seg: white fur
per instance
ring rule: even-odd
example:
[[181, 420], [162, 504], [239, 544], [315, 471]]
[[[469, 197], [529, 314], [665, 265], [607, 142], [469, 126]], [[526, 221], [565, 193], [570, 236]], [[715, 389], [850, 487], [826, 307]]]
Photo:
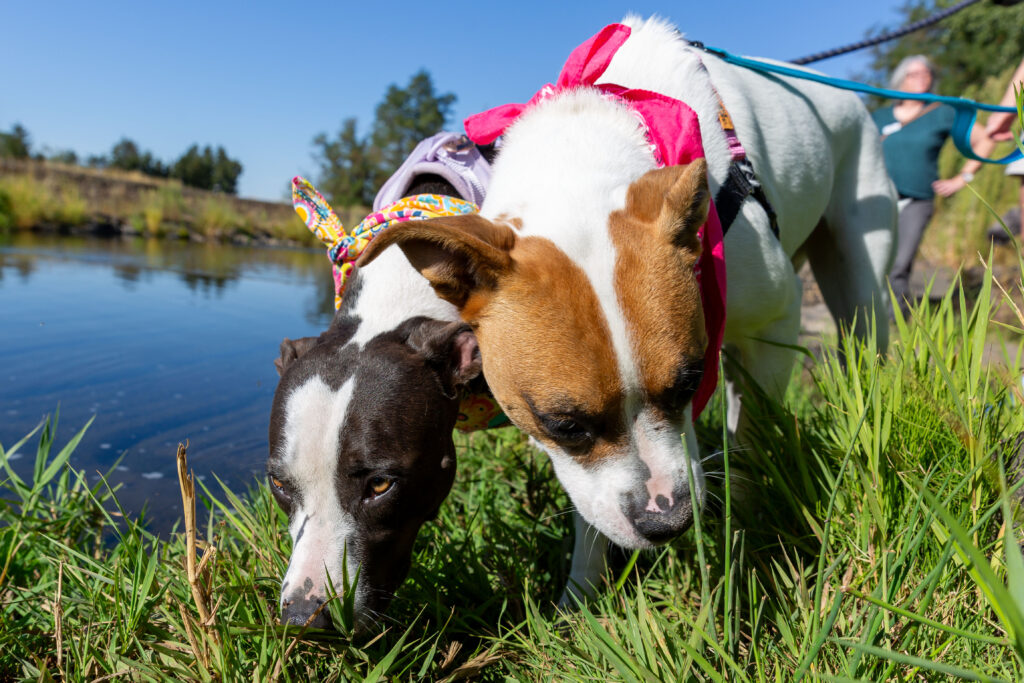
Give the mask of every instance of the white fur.
[[[282, 601], [298, 598], [326, 600], [328, 574], [335, 588], [340, 594], [345, 579], [351, 584], [361, 560], [347, 544], [355, 529], [354, 519], [342, 509], [335, 486], [337, 471], [337, 441], [354, 389], [354, 378], [349, 378], [337, 391], [333, 390], [316, 375], [288, 395], [285, 411], [286, 418], [281, 465], [302, 497], [294, 503], [289, 529], [294, 543], [288, 569], [282, 581]], [[343, 572], [343, 557], [349, 575]]]
[[454, 306], [437, 297], [427, 281], [412, 267], [399, 249], [391, 249], [383, 252], [374, 262], [372, 267], [360, 270], [359, 275], [361, 282], [359, 294], [350, 313], [360, 318], [360, 324], [351, 341], [361, 346], [380, 333], [395, 329], [404, 321], [413, 316], [424, 316], [441, 320], [458, 320], [458, 313]]

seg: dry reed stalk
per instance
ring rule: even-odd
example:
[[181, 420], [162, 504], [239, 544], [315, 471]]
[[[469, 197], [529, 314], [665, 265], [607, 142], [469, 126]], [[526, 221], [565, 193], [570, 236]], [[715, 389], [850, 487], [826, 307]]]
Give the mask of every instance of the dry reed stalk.
[[197, 566], [197, 545], [196, 510], [194, 482], [191, 474], [188, 470], [187, 459], [188, 440], [183, 444], [179, 443], [177, 453], [177, 466], [179, 482], [182, 495], [187, 550], [186, 557], [186, 572], [192, 595], [200, 618], [198, 623], [208, 631], [213, 624], [213, 612], [210, 607], [210, 597], [208, 587], [202, 579], [208, 561], [216, 552], [216, 548], [211, 543], [207, 543], [202, 557]]
[[207, 673], [209, 679], [209, 658], [204, 647], [201, 647], [199, 642], [191, 627], [191, 623], [192, 619], [185, 609], [184, 605], [175, 599], [186, 635], [188, 641], [192, 652], [195, 656], [197, 661]]

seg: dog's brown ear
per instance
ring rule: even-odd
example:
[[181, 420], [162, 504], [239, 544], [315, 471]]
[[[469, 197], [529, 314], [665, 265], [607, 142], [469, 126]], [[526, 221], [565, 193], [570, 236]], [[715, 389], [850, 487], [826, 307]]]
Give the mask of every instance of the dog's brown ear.
[[438, 296], [463, 310], [473, 292], [495, 288], [499, 278], [511, 265], [510, 251], [515, 243], [515, 233], [506, 225], [495, 223], [475, 214], [401, 223], [379, 233], [369, 244], [356, 262], [357, 267], [364, 267], [370, 263], [385, 249], [393, 244], [398, 244], [411, 264], [429, 281]]
[[285, 338], [280, 345], [280, 356], [273, 361], [279, 375], [282, 376], [287, 368], [295, 361], [311, 349], [318, 342], [319, 337], [307, 337], [294, 340]]
[[702, 157], [684, 166], [672, 166], [654, 170], [647, 173], [631, 185], [627, 194], [626, 212], [645, 222], [657, 223], [661, 235], [670, 243], [680, 248], [691, 250], [698, 255], [701, 244], [697, 238], [698, 229], [707, 221], [710, 199], [706, 162]]
[[454, 389], [464, 386], [482, 373], [482, 361], [476, 338], [469, 325], [459, 322], [443, 322], [429, 319], [412, 332], [408, 339], [408, 344], [426, 359], [427, 363], [437, 371], [444, 384], [446, 392], [453, 398], [457, 395]]

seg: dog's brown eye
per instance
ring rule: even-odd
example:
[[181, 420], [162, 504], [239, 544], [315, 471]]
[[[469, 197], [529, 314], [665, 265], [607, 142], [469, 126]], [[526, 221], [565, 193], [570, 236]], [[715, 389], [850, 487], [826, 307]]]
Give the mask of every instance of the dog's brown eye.
[[285, 482], [274, 476], [268, 474], [268, 479], [271, 485], [271, 492], [281, 508], [290, 514], [290, 510], [292, 498], [292, 494], [285, 488]]
[[375, 476], [369, 480], [369, 486], [373, 496], [379, 496], [387, 492], [393, 484], [393, 480], [380, 476]]

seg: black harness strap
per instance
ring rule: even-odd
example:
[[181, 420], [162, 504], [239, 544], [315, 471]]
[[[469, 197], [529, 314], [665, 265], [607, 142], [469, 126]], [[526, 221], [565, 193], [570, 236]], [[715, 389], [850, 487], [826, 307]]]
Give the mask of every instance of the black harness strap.
[[[725, 181], [720, 188], [714, 200], [722, 228], [722, 235], [725, 236], [739, 212], [744, 201], [749, 197], [753, 197], [761, 205], [767, 216], [773, 235], [779, 240], [779, 228], [776, 213], [772, 207], [737, 135], [733, 121], [724, 104], [720, 95], [708, 76], [710, 86], [719, 102], [718, 121], [725, 136], [732, 161]], [[707, 50], [700, 41], [690, 41], [690, 45], [700, 50]], [[706, 72], [706, 68], [697, 54], [699, 66]]]
[[763, 188], [758, 180], [751, 164], [747, 159], [737, 159], [731, 163], [726, 181], [720, 188], [715, 198], [715, 203], [721, 224], [723, 236], [727, 233], [739, 212], [743, 203], [748, 197], [752, 197], [760, 203], [768, 218], [772, 232], [777, 240], [779, 236], [779, 228], [776, 214], [765, 194]]

